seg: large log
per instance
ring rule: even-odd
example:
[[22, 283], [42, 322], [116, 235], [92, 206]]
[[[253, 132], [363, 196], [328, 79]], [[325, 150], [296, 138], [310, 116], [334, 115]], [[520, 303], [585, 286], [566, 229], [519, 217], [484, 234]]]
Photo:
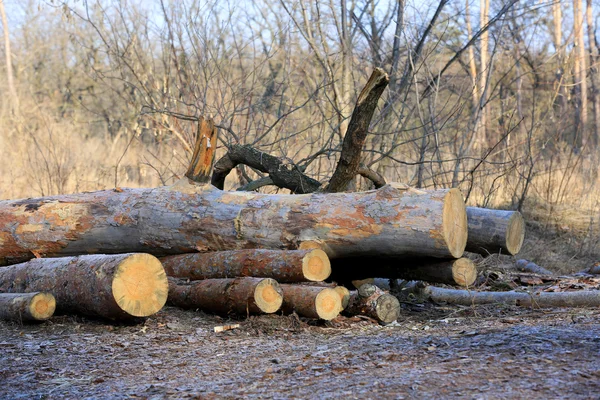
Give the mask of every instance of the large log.
[[54, 296], [49, 293], [32, 292], [34, 293], [4, 293], [0, 294], [0, 319], [16, 321], [22, 322], [27, 321], [43, 321], [49, 319], [54, 314], [56, 303]]
[[37, 259], [0, 269], [0, 292], [15, 293], [40, 292], [50, 292], [57, 300], [57, 313], [77, 313], [114, 319], [126, 319], [134, 317], [146, 317], [159, 311], [166, 302], [168, 291], [167, 277], [159, 260], [154, 256], [147, 254], [122, 254], [118, 255], [90, 255], [49, 259]]
[[303, 250], [280, 250], [248, 249], [206, 253], [194, 253], [162, 257], [161, 261], [168, 276], [187, 278], [191, 280], [243, 277], [265, 277], [272, 278], [279, 282], [323, 281], [328, 278], [331, 272], [330, 260], [321, 249]]
[[280, 309], [283, 299], [281, 288], [275, 280], [268, 278], [247, 278], [223, 279], [211, 279], [187, 282], [173, 278], [169, 278], [169, 303], [178, 307], [192, 309], [196, 308], [221, 314], [236, 313], [242, 315], [261, 313], [273, 313]]
[[332, 288], [315, 286], [280, 284], [283, 291], [284, 300], [282, 310], [286, 315], [295, 312], [301, 316], [318, 319], [329, 320], [333, 319], [338, 316], [342, 308], [342, 295]]
[[481, 254], [485, 256], [499, 253], [511, 255], [517, 254], [520, 250], [524, 241], [525, 231], [525, 225], [524, 220], [520, 212], [488, 209], [473, 207], [467, 207], [468, 229], [468, 237], [466, 251]]
[[348, 304], [343, 313], [351, 316], [358, 315], [364, 315], [374, 319], [383, 324], [388, 324], [398, 319], [400, 311], [400, 304], [396, 297], [388, 293], [385, 293], [374, 284], [365, 283], [356, 291], [351, 294]]
[[346, 257], [371, 254], [395, 256], [423, 255], [459, 258], [462, 254], [467, 240], [467, 218], [462, 195], [457, 189], [424, 191], [396, 185], [389, 185], [368, 192], [294, 195], [271, 195], [255, 193], [221, 191], [209, 185], [199, 186], [185, 178], [173, 186], [154, 189], [125, 189], [12, 201], [0, 201], [0, 264], [16, 263], [36, 256], [53, 257], [91, 253], [145, 252], [161, 255], [254, 248], [279, 249], [296, 249], [302, 241], [318, 241], [330, 257]]

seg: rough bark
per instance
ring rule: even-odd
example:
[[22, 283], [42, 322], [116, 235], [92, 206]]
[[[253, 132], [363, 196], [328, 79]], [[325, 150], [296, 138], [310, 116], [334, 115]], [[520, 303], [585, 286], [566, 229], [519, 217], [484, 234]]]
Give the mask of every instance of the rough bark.
[[377, 190], [353, 193], [294, 195], [271, 195], [243, 192], [223, 192], [209, 185], [192, 185], [187, 179], [172, 186], [153, 189], [125, 189], [12, 201], [0, 201], [0, 265], [24, 261], [37, 255], [52, 257], [90, 253], [144, 252], [159, 255], [255, 248], [276, 249], [296, 249], [299, 243], [306, 241], [319, 241], [330, 258], [374, 254], [382, 256], [427, 255], [441, 258], [461, 257], [466, 242], [467, 230], [466, 212], [462, 195], [457, 189], [422, 191], [396, 185], [387, 185]]
[[0, 294], [0, 319], [22, 322], [29, 321], [43, 321], [49, 319], [54, 314], [56, 303], [54, 296], [49, 293], [32, 292], [34, 293], [4, 293]]
[[260, 151], [249, 146], [233, 145], [228, 148], [228, 152], [220, 159], [215, 163], [211, 182], [213, 186], [222, 190], [224, 187], [225, 178], [237, 165], [242, 164], [247, 165], [262, 172], [267, 173], [272, 180], [274, 185], [291, 190], [294, 193], [302, 194], [315, 192], [321, 185], [320, 182], [307, 176], [294, 164], [287, 160], [276, 157]]
[[400, 303], [392, 294], [385, 293], [379, 288], [373, 284], [364, 284], [355, 292], [351, 293], [348, 304], [344, 311], [344, 313], [350, 316], [360, 315], [364, 315], [374, 319], [383, 324], [388, 324], [398, 319], [400, 310]]
[[164, 257], [160, 259], [168, 276], [187, 278], [191, 280], [221, 278], [248, 277], [265, 277], [272, 278], [279, 282], [323, 281], [328, 278], [331, 272], [331, 267], [329, 259], [321, 249], [303, 250], [280, 250], [248, 249], [206, 253], [194, 253]]
[[521, 259], [516, 261], [516, 266], [518, 270], [524, 272], [528, 272], [543, 275], [552, 275], [554, 274], [550, 271], [534, 263], [524, 259]]
[[517, 211], [512, 211], [496, 210], [473, 207], [467, 207], [468, 231], [468, 235], [466, 251], [481, 254], [485, 256], [498, 253], [513, 255], [517, 254], [520, 250], [524, 241], [525, 231], [525, 224], [522, 215]]
[[45, 292], [51, 293], [56, 299], [58, 313], [77, 313], [114, 319], [128, 319], [134, 317], [146, 317], [158, 312], [166, 302], [168, 291], [167, 279], [163, 268], [158, 259], [148, 254], [121, 254], [117, 255], [91, 255], [46, 259], [41, 258], [0, 269], [0, 292], [14, 293]]
[[295, 312], [301, 316], [318, 319], [329, 320], [333, 319], [338, 316], [342, 308], [342, 300], [340, 295], [335, 289], [326, 287], [282, 284], [283, 296], [284, 297], [282, 311], [287, 314]]
[[389, 77], [382, 69], [376, 68], [358, 97], [347, 131], [344, 137], [340, 159], [332, 176], [324, 192], [341, 192], [345, 190], [349, 182], [357, 175], [360, 165], [362, 149], [367, 136], [370, 123], [380, 97], [389, 82]]
[[190, 309], [201, 309], [207, 311], [225, 314], [234, 313], [242, 315], [262, 313], [273, 313], [279, 310], [283, 300], [282, 291], [279, 285], [275, 280], [268, 278], [252, 278], [247, 277], [231, 279], [210, 279], [187, 282], [173, 278], [169, 278], [169, 303], [178, 307]]
[[198, 127], [195, 146], [192, 158], [185, 176], [196, 183], [202, 184], [206, 184], [210, 182], [212, 169], [217, 145], [218, 131], [212, 120], [207, 120], [200, 118], [198, 122]]

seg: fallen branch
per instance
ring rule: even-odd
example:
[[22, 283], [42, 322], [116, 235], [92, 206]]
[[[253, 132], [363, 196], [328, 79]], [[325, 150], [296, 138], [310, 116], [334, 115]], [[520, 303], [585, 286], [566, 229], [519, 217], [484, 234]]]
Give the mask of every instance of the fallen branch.
[[552, 275], [554, 274], [550, 271], [534, 263], [524, 259], [521, 259], [516, 261], [516, 266], [519, 271], [526, 272], [543, 275]]

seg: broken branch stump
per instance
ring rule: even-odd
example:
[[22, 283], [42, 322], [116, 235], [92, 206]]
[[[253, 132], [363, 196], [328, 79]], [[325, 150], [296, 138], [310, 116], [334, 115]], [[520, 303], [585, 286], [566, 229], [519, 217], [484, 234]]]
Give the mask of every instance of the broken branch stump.
[[243, 277], [268, 277], [280, 282], [322, 281], [328, 278], [331, 272], [331, 267], [329, 259], [321, 249], [303, 250], [280, 250], [248, 249], [206, 253], [194, 253], [162, 257], [161, 261], [168, 276], [187, 278], [191, 280]]
[[16, 321], [43, 321], [49, 319], [54, 314], [56, 303], [54, 296], [49, 293], [32, 292], [34, 293], [4, 293], [0, 294], [0, 319]]
[[524, 241], [525, 231], [525, 225], [524, 220], [520, 212], [516, 211], [509, 211], [472, 207], [466, 207], [468, 223], [468, 237], [466, 251], [481, 254], [485, 256], [499, 253], [510, 255], [516, 255], [520, 250]]
[[388, 293], [385, 293], [374, 284], [367, 283], [362, 285], [357, 291], [351, 293], [348, 305], [343, 312], [349, 316], [362, 315], [367, 316], [376, 320], [382, 324], [388, 324], [398, 319], [400, 311], [400, 304], [396, 297]]
[[168, 290], [167, 278], [159, 260], [150, 254], [121, 254], [119, 255], [87, 255], [76, 257], [50, 258], [40, 258], [0, 269], [0, 292], [16, 293], [39, 292], [50, 292], [56, 299], [58, 313], [78, 313], [114, 319], [126, 319], [134, 317], [146, 317], [159, 311], [166, 302]]
[[338, 316], [342, 306], [342, 297], [335, 289], [331, 288], [313, 286], [281, 284], [283, 292], [284, 300], [282, 310], [285, 314], [290, 314], [294, 312], [301, 316], [318, 319], [331, 320]]
[[279, 310], [284, 300], [280, 286], [275, 280], [268, 278], [254, 278], [246, 277], [231, 279], [210, 279], [187, 282], [173, 278], [169, 278], [169, 303], [178, 307], [190, 309], [199, 309], [223, 314], [234, 313], [245, 315], [252, 313], [273, 313]]

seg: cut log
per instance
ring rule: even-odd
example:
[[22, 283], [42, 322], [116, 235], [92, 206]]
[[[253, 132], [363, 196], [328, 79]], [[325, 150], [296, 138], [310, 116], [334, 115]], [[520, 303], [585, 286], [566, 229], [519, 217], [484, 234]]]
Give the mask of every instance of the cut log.
[[346, 287], [342, 286], [338, 286], [334, 287], [334, 289], [338, 294], [340, 296], [341, 304], [341, 308], [340, 312], [344, 310], [348, 305], [350, 297], [350, 292]]
[[524, 272], [528, 272], [543, 275], [552, 275], [554, 274], [550, 271], [534, 263], [524, 259], [521, 259], [516, 261], [516, 266], [518, 270]]
[[396, 185], [387, 185], [377, 190], [354, 193], [316, 193], [304, 195], [273, 195], [243, 192], [225, 192], [212, 187], [195, 185], [186, 178], [173, 186], [154, 189], [124, 189], [14, 201], [0, 201], [0, 265], [23, 261], [36, 256], [53, 257], [91, 253], [144, 252], [161, 255], [254, 248], [275, 249], [296, 249], [299, 243], [306, 241], [321, 241], [329, 258], [363, 255], [395, 256], [426, 255], [443, 258], [461, 256], [467, 239], [467, 224], [465, 208], [461, 193], [457, 189], [424, 191]]
[[342, 299], [339, 293], [335, 289], [329, 288], [302, 285], [280, 284], [283, 291], [284, 300], [282, 310], [285, 314], [290, 314], [294, 312], [301, 316], [318, 319], [331, 320], [338, 316], [342, 308]]
[[123, 319], [149, 316], [159, 311], [166, 302], [168, 291], [167, 277], [159, 260], [150, 254], [122, 254], [118, 255], [91, 255], [50, 259], [41, 258], [0, 269], [0, 292], [16, 293], [39, 292], [50, 292], [57, 300], [57, 313], [77, 313], [114, 319]]
[[328, 278], [331, 272], [331, 267], [329, 259], [321, 249], [305, 250], [276, 250], [251, 249], [247, 250], [237, 250], [207, 253], [194, 253], [164, 257], [160, 259], [168, 276], [187, 278], [191, 280], [244, 277], [269, 277], [281, 282], [323, 281]]
[[400, 304], [397, 298], [390, 294], [384, 292], [374, 284], [365, 283], [356, 291], [351, 293], [348, 305], [343, 312], [349, 316], [364, 315], [376, 320], [382, 324], [388, 324], [398, 319], [400, 311]]
[[481, 254], [485, 256], [500, 253], [510, 255], [516, 255], [520, 250], [524, 241], [525, 231], [525, 225], [524, 220], [520, 212], [488, 209], [473, 207], [467, 207], [468, 229], [468, 237], [466, 251]]
[[0, 319], [23, 322], [28, 321], [43, 321], [48, 319], [53, 316], [56, 305], [55, 297], [48, 293], [33, 292], [35, 293], [4, 293], [0, 294]]
[[252, 278], [246, 277], [231, 279], [211, 279], [187, 282], [173, 278], [169, 278], [169, 303], [178, 307], [190, 309], [198, 309], [223, 314], [236, 313], [242, 315], [265, 313], [273, 313], [279, 310], [283, 301], [282, 291], [279, 284], [275, 280], [268, 278]]

